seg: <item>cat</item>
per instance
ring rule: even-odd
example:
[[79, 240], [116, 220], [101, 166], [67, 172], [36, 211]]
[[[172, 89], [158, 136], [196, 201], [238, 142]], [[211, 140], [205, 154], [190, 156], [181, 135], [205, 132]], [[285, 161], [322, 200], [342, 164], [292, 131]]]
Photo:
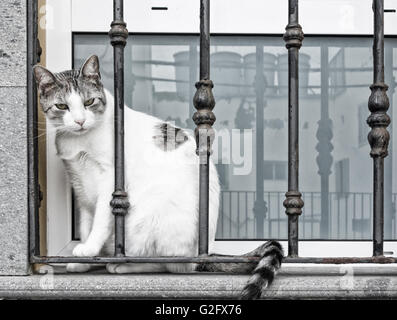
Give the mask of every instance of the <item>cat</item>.
[[[114, 226], [110, 203], [114, 189], [114, 97], [102, 86], [98, 56], [94, 55], [86, 60], [80, 69], [54, 73], [39, 65], [34, 66], [33, 71], [38, 87], [42, 109], [56, 133], [55, 141], [57, 154], [63, 162], [70, 182], [76, 196], [77, 205], [80, 212], [80, 228], [81, 242], [73, 250], [73, 255], [78, 257], [114, 255]], [[196, 144], [194, 137], [182, 129], [149, 115], [125, 107], [125, 168], [126, 190], [131, 205], [125, 219], [125, 238], [126, 256], [198, 256], [198, 157], [195, 152]], [[271, 283], [283, 257], [283, 249], [277, 241], [269, 241], [246, 255], [262, 257], [259, 264], [245, 263], [204, 263], [200, 264], [186, 263], [131, 263], [107, 264], [106, 269], [111, 273], [168, 272], [179, 273], [195, 271], [219, 271], [237, 273], [253, 273], [242, 293], [242, 298], [256, 298], [260, 296], [262, 289]], [[220, 187], [215, 166], [211, 160], [210, 167], [209, 200], [209, 253], [213, 251], [219, 204]], [[67, 272], [87, 272], [90, 268], [89, 264], [68, 263]]]

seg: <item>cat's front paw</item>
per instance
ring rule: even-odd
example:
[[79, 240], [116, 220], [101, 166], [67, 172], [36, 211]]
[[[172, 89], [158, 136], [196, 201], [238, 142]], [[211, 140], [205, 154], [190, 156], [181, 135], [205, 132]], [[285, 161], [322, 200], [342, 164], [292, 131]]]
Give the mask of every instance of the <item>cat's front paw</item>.
[[85, 243], [79, 243], [73, 250], [73, 256], [82, 257], [89, 257], [96, 256], [98, 255], [100, 251], [101, 250], [96, 247]]

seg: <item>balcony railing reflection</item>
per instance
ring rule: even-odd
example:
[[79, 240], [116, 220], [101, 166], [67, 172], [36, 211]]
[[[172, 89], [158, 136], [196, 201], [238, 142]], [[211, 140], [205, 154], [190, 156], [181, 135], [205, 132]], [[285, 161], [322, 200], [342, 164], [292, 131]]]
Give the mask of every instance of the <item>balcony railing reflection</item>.
[[[299, 238], [305, 240], [371, 240], [372, 220], [372, 193], [360, 192], [329, 192], [328, 211], [328, 238], [321, 237], [321, 192], [301, 192], [305, 205], [299, 224]], [[254, 207], [256, 196], [256, 191], [248, 191], [228, 190], [222, 192], [221, 196], [217, 235], [217, 240], [236, 239], [257, 239], [256, 232], [256, 222], [254, 212]], [[264, 227], [265, 238], [287, 239], [287, 219], [283, 209], [284, 192], [264, 192], [264, 197], [266, 204]], [[391, 239], [395, 239], [396, 235], [395, 205], [397, 198], [397, 193], [392, 194], [392, 233]]]

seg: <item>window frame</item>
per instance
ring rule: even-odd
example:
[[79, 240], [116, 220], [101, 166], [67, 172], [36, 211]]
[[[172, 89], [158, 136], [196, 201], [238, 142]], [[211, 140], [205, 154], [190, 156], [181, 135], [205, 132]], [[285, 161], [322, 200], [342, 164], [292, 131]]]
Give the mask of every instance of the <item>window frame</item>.
[[[100, 16], [96, 19], [106, 22], [106, 26], [99, 23], [92, 25], [89, 18], [83, 21], [83, 15], [76, 15], [80, 7], [84, 8], [89, 1], [81, 2], [74, 0], [47, 0], [47, 7], [52, 14], [52, 19], [47, 19], [47, 44], [46, 51], [47, 67], [52, 70], [59, 71], [71, 68], [73, 59], [73, 34], [79, 32], [109, 32], [108, 22], [112, 20]], [[62, 164], [55, 154], [54, 137], [47, 133], [47, 190], [48, 194], [47, 211], [47, 248], [49, 256], [63, 254], [69, 250], [72, 231], [72, 220], [71, 193]], [[372, 242], [359, 240], [339, 241], [331, 241], [299, 240], [300, 257], [339, 257], [343, 256], [368, 257], [372, 255]], [[274, 26], [264, 20], [264, 25], [260, 30], [278, 31], [275, 33], [256, 32], [258, 26], [250, 26], [248, 16], [244, 19], [248, 24], [242, 32], [236, 33], [236, 26], [232, 26], [232, 22], [218, 21], [214, 19], [214, 11], [219, 13], [223, 4], [214, 2], [211, 7], [212, 13], [212, 29], [216, 35], [245, 35], [282, 36], [279, 32], [283, 30], [286, 24], [286, 3], [273, 4], [272, 15], [279, 15], [278, 23]], [[136, 8], [133, 17], [140, 13], [141, 17], [138, 22], [131, 21], [132, 26], [128, 30], [133, 34], [179, 34], [184, 35], [191, 34], [198, 35], [198, 20], [194, 14], [198, 7], [198, 0], [189, 8], [192, 23], [184, 30], [174, 33], [169, 28], [154, 30], [154, 25], [145, 25], [149, 32], [145, 32], [145, 26], [142, 22], [144, 17], [151, 13], [143, 11], [143, 4], [134, 1]], [[308, 21], [307, 17], [302, 16], [301, 20], [310, 25], [304, 27], [305, 32], [314, 36], [368, 37], [372, 36], [368, 29], [371, 24], [364, 23], [365, 27], [360, 29], [340, 26], [330, 34], [331, 26], [324, 21], [318, 21], [314, 24]], [[241, 241], [221, 241], [217, 240], [214, 252], [222, 254], [242, 254], [264, 241], [247, 240]], [[385, 34], [396, 38], [397, 34], [388, 33], [387, 30], [397, 29], [397, 22], [390, 22], [385, 14]], [[394, 252], [393, 256], [397, 256], [397, 240], [395, 241], [385, 241], [385, 252]], [[322, 6], [332, 4], [335, 0], [322, 1]], [[252, 0], [257, 6], [261, 0]], [[397, 0], [388, 1], [397, 5]], [[280, 241], [286, 247], [287, 241]], [[127, 15], [126, 20], [128, 25], [130, 21]], [[359, 18], [365, 20], [366, 14]], [[106, 6], [111, 2], [105, 0]], [[171, 27], [175, 28], [175, 24], [171, 23]], [[313, 6], [313, 0], [309, 1]], [[369, 10], [371, 15], [372, 22], [372, 11]], [[148, 22], [154, 21], [148, 18]], [[351, 5], [353, 1], [348, 1]], [[106, 11], [104, 6], [102, 11]]]

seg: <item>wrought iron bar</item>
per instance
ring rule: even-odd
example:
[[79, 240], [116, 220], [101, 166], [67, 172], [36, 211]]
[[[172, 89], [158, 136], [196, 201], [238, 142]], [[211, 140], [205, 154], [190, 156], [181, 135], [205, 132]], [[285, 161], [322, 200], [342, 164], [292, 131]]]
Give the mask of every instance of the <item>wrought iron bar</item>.
[[302, 29], [298, 22], [298, 0], [289, 0], [289, 20], [284, 37], [288, 51], [288, 130], [288, 190], [284, 204], [288, 218], [288, 256], [293, 257], [298, 256], [298, 218], [301, 213], [304, 204], [299, 191], [299, 186], [298, 182], [299, 176], [299, 121], [298, 116], [299, 92], [299, 74], [298, 70], [299, 52], [304, 36]]
[[209, 210], [209, 163], [212, 143], [215, 135], [214, 131], [212, 127], [216, 119], [212, 111], [215, 105], [215, 100], [212, 93], [213, 83], [210, 79], [210, 0], [200, 0], [200, 79], [195, 85], [197, 90], [193, 99], [193, 104], [197, 110], [192, 117], [196, 125], [195, 133], [197, 148], [196, 152], [199, 157], [199, 231], [199, 255], [204, 255], [208, 254], [208, 232]]
[[367, 120], [368, 125], [372, 128], [368, 136], [368, 140], [371, 147], [370, 155], [373, 159], [373, 256], [383, 256], [384, 216], [384, 159], [388, 153], [388, 145], [390, 137], [389, 133], [386, 128], [390, 123], [390, 119], [387, 113], [389, 106], [389, 101], [386, 92], [388, 87], [384, 82], [384, 0], [373, 0], [374, 24], [373, 59], [374, 67], [373, 84], [370, 86], [371, 92], [368, 103], [368, 107], [371, 113]]
[[[65, 257], [53, 256], [49, 257], [45, 256], [32, 256], [32, 263], [92, 263], [96, 264], [105, 263], [207, 263], [211, 262], [216, 263], [258, 263], [261, 257], [253, 256], [227, 256], [218, 255], [214, 256], [194, 257], [130, 257], [126, 256], [120, 257]], [[283, 263], [305, 263], [328, 264], [361, 263], [371, 263], [392, 264], [397, 263], [397, 258], [395, 257], [373, 256], [375, 257], [326, 257], [322, 258], [308, 257], [286, 257], [283, 259]]]
[[129, 204], [127, 193], [125, 191], [125, 183], [124, 138], [124, 50], [129, 32], [126, 28], [126, 24], [123, 20], [123, 0], [114, 0], [113, 7], [114, 20], [111, 24], [111, 29], [109, 33], [114, 52], [114, 117], [115, 157], [114, 161], [115, 169], [115, 189], [111, 203], [112, 211], [115, 216], [115, 256], [120, 257], [125, 256], [125, 216], [128, 212]]
[[29, 247], [30, 255], [40, 255], [39, 218], [40, 193], [38, 181], [38, 127], [37, 90], [36, 83], [33, 78], [33, 66], [39, 62], [40, 50], [40, 46], [38, 40], [38, 4], [37, 0], [27, 1], [27, 126], [28, 148], [28, 196], [29, 218]]

